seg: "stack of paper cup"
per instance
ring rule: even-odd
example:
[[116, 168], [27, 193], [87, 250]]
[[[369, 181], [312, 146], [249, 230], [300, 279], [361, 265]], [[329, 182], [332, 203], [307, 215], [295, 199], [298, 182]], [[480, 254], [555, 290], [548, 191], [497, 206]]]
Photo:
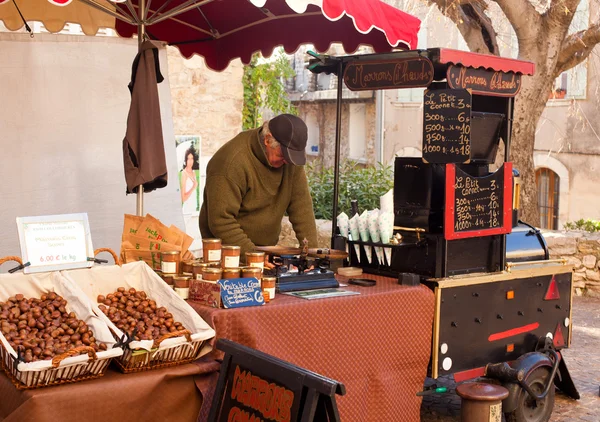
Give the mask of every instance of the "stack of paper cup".
[[[370, 237], [373, 242], [380, 242], [380, 237], [379, 224], [378, 220], [380, 212], [377, 208], [376, 210], [369, 211], [367, 220]], [[375, 250], [378, 261], [380, 265], [384, 265], [384, 253], [382, 247], [375, 246]]]
[[[358, 214], [356, 214], [351, 218], [349, 220], [349, 226], [350, 234], [352, 238], [353, 241], [357, 241], [360, 240], [360, 237], [358, 225], [359, 218]], [[354, 244], [354, 248], [356, 253], [357, 261], [359, 264], [360, 262], [360, 247], [358, 244]]]
[[[368, 218], [368, 212], [366, 209], [359, 217], [358, 222], [358, 226], [360, 237], [363, 242], [369, 242], [369, 234], [367, 218]], [[366, 253], [369, 264], [371, 263], [372, 259], [371, 253], [372, 249], [370, 245], [363, 245]]]
[[[393, 228], [394, 216], [392, 212], [380, 212], [378, 219], [379, 225], [379, 231], [381, 238], [381, 242], [388, 244], [393, 235]], [[388, 266], [391, 265], [391, 260], [392, 248], [386, 247], [384, 250]]]

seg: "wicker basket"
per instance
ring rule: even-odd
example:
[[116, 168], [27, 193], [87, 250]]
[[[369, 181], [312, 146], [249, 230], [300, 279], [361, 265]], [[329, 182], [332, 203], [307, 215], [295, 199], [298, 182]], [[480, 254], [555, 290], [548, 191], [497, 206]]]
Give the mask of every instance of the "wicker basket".
[[[96, 354], [93, 348], [86, 346], [77, 347], [53, 358], [51, 362], [47, 363], [45, 368], [34, 369], [28, 366], [19, 368], [19, 364], [26, 365], [34, 365], [25, 363], [13, 352], [9, 351], [10, 347], [5, 337], [0, 332], [0, 365], [16, 388], [22, 390], [76, 382], [100, 377], [104, 374], [112, 358], [122, 355], [121, 348], [115, 348]], [[11, 295], [23, 288], [33, 289], [31, 276], [20, 274], [1, 274], [0, 281], [7, 290], [6, 294]], [[77, 295], [68, 305], [72, 310], [74, 305], [79, 310], [78, 317], [82, 319], [87, 318], [92, 318], [97, 327], [102, 326], [99, 332], [105, 331], [104, 339], [110, 338], [110, 332], [103, 321], [89, 312], [85, 313], [82, 309], [91, 309], [88, 299], [82, 295]], [[68, 292], [72, 295], [74, 290], [69, 290], [70, 283], [63, 278], [58, 272], [36, 274], [35, 279], [44, 281], [45, 285], [52, 285], [54, 290], [59, 294]], [[8, 297], [0, 297], [0, 301], [4, 300]]]
[[194, 361], [210, 351], [209, 341], [215, 333], [199, 316], [195, 310], [184, 301], [146, 264], [142, 261], [123, 265], [119, 267], [98, 267], [91, 270], [76, 270], [63, 272], [66, 278], [72, 280], [92, 301], [99, 294], [106, 295], [116, 290], [115, 286], [121, 283], [126, 286], [156, 294], [159, 290], [174, 306], [166, 302], [159, 305], [168, 308], [175, 318], [185, 324], [182, 319], [186, 315], [193, 320], [197, 318], [199, 322], [207, 327], [206, 331], [212, 334], [199, 338], [201, 333], [186, 330], [169, 333], [154, 341], [150, 350], [135, 348], [127, 341], [124, 333], [120, 330], [94, 305], [94, 310], [99, 317], [104, 318], [116, 339], [120, 340], [124, 351], [123, 355], [114, 359], [119, 369], [125, 373], [138, 372], [161, 368], [170, 367]]
[[[151, 351], [140, 349], [134, 349], [124, 348], [124, 352], [122, 356], [115, 360], [118, 367], [125, 373], [140, 372], [155, 369], [169, 367], [191, 362], [199, 358], [206, 341], [193, 341], [188, 330], [182, 332], [176, 332], [170, 333], [155, 342], [156, 348]], [[189, 342], [167, 349], [159, 350], [160, 343], [166, 338], [180, 336], [185, 335]]]
[[[19, 264], [19, 266], [22, 266], [23, 263], [21, 259], [17, 256], [5, 256], [7, 257], [0, 258], [0, 266], [5, 263], [8, 262], [15, 262]], [[15, 271], [13, 270], [9, 270], [9, 272], [11, 271]]]
[[[52, 360], [53, 368], [40, 371], [19, 371], [17, 367], [18, 365], [12, 355], [8, 352], [4, 346], [0, 343], [0, 355], [2, 367], [9, 378], [16, 388], [20, 390], [33, 389], [42, 387], [72, 383], [102, 377], [110, 363], [110, 359], [98, 359], [92, 348], [86, 346], [82, 348], [77, 348], [56, 357]], [[90, 359], [86, 365], [75, 365], [60, 367], [60, 362], [65, 359], [79, 353], [90, 353]]]
[[94, 255], [95, 257], [100, 254], [100, 253], [105, 252], [109, 253], [112, 257], [116, 265], [122, 265], [121, 261], [117, 255], [112, 249], [108, 248], [99, 248], [94, 251]]

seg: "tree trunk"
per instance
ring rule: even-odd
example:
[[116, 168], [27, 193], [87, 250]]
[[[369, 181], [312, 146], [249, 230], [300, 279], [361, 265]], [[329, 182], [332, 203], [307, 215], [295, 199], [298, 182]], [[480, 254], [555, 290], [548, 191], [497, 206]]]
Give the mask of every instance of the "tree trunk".
[[520, 205], [520, 219], [532, 225], [538, 226], [540, 222], [540, 215], [538, 206], [536, 185], [535, 180], [535, 170], [533, 158], [535, 134], [537, 123], [539, 117], [533, 116], [534, 113], [527, 113], [527, 103], [522, 101], [517, 103], [514, 115], [515, 117], [511, 142], [510, 158], [513, 163], [514, 168], [518, 170], [521, 176]]
[[520, 219], [538, 227], [540, 223], [540, 214], [538, 204], [537, 190], [533, 157], [534, 153], [536, 129], [541, 116], [545, 108], [549, 93], [554, 81], [554, 76], [547, 70], [555, 67], [538, 64], [546, 62], [545, 58], [537, 57], [524, 53], [527, 59], [538, 63], [533, 76], [522, 76], [522, 88], [520, 93], [516, 96], [511, 144], [510, 158], [514, 166], [521, 174]]

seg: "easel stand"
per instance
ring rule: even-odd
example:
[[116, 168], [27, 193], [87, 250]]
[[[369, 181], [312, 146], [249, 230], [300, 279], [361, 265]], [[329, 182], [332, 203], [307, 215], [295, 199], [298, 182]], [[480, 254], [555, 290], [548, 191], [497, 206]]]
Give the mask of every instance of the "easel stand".
[[258, 351], [225, 339], [218, 339], [216, 348], [225, 352], [220, 374], [208, 420], [212, 422], [221, 422], [241, 418], [245, 420], [274, 420], [278, 419], [302, 422], [319, 421], [339, 422], [340, 418], [335, 398], [336, 394], [345, 395], [345, 388], [343, 384]]

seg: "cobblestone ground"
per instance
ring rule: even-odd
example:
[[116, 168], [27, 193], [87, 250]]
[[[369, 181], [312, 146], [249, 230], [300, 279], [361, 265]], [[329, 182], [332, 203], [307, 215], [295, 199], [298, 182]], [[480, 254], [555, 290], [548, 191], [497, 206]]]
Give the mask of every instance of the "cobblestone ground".
[[[576, 401], [569, 398], [557, 391], [554, 410], [550, 422], [600, 422], [600, 298], [575, 297], [573, 307], [573, 331], [571, 348], [564, 350], [564, 357], [575, 384], [581, 395], [581, 399]], [[438, 386], [445, 386], [450, 389], [448, 394], [427, 397], [423, 402], [421, 410], [421, 422], [460, 422], [460, 399], [454, 392], [455, 383], [449, 378], [441, 378], [435, 381]], [[432, 384], [433, 380], [427, 379], [426, 385]]]

